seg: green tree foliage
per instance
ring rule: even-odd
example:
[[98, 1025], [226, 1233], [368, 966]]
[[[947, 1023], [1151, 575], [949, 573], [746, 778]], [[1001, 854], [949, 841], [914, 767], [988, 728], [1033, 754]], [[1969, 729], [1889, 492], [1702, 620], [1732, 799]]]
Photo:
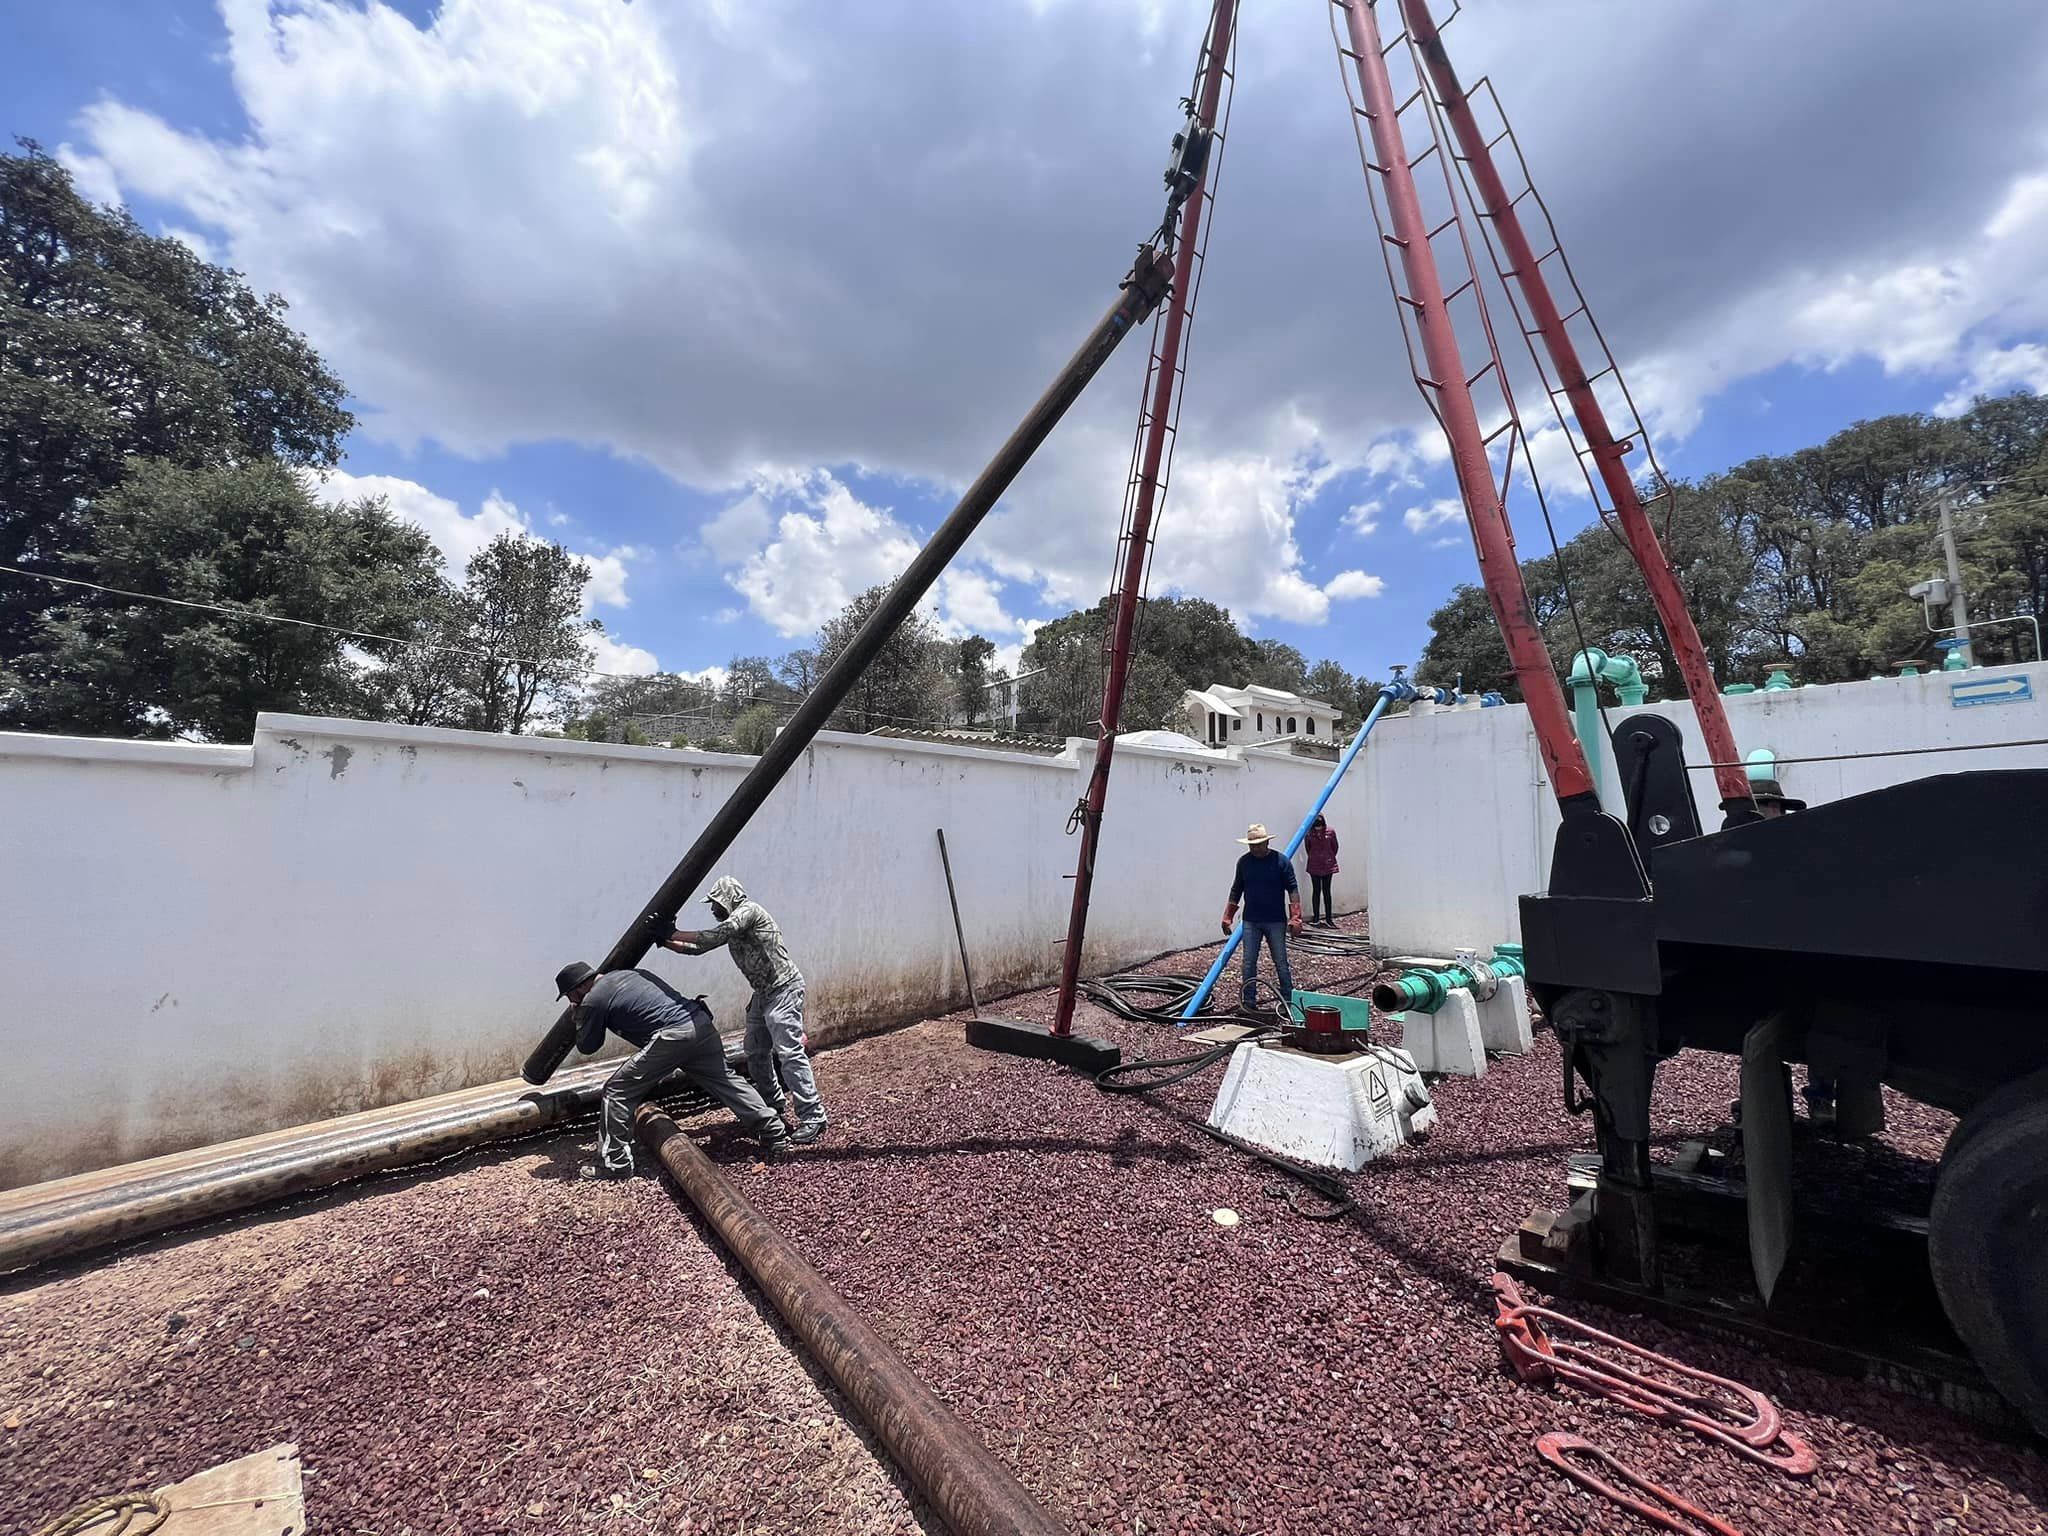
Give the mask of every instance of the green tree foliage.
[[1304, 690], [1307, 697], [1328, 703], [1345, 712], [1352, 710], [1356, 698], [1357, 682], [1345, 668], [1333, 660], [1324, 659], [1309, 669], [1305, 677]]
[[[945, 677], [935, 652], [941, 641], [934, 621], [923, 612], [913, 612], [897, 629], [863, 671], [832, 720], [837, 729], [865, 732], [892, 725], [937, 724], [946, 716]], [[822, 628], [816, 649], [819, 672], [829, 669], [845, 653], [860, 629], [879, 606], [888, 589], [880, 584], [860, 594]]]
[[[1254, 683], [1301, 692], [1348, 709], [1356, 684], [1339, 664], [1326, 660], [1309, 669], [1298, 649], [1274, 640], [1252, 641], [1240, 632], [1228, 610], [1201, 598], [1167, 597], [1149, 600], [1141, 613], [1135, 653], [1127, 680], [1120, 729], [1185, 728], [1184, 693], [1217, 685], [1242, 686]], [[1113, 612], [1109, 598], [1092, 608], [1075, 611], [1040, 627], [1024, 651], [1020, 675], [1043, 669], [1021, 683], [1020, 721], [1026, 730], [1062, 735], [1094, 734], [1098, 723], [1103, 683], [1102, 644]], [[1329, 692], [1317, 693], [1310, 680], [1317, 679]]]
[[[376, 499], [332, 507], [314, 500], [297, 474], [272, 461], [193, 471], [158, 462], [133, 462], [126, 480], [96, 500], [85, 546], [66, 565], [105, 586], [304, 621], [282, 624], [158, 602], [109, 597], [59, 604], [39, 617], [33, 647], [10, 669], [3, 717], [9, 726], [122, 736], [197, 735], [216, 740], [247, 740], [258, 711], [359, 714], [367, 700], [364, 669], [351, 658], [345, 637], [319, 625], [403, 636], [442, 588], [438, 556], [424, 532], [395, 520]], [[361, 640], [364, 651], [391, 649]]]
[[742, 751], [757, 756], [764, 752], [772, 741], [782, 720], [781, 713], [772, 704], [757, 704], [742, 712], [733, 723], [732, 738]]
[[[1721, 681], [1756, 680], [1769, 664], [1791, 660], [1803, 682], [1835, 682], [1866, 677], [1908, 657], [1933, 662], [1936, 646], [1909, 586], [1943, 570], [1936, 501], [1944, 493], [1956, 498], [1959, 553], [1974, 619], [2012, 612], [2040, 615], [2048, 593], [2048, 400], [2021, 394], [1982, 401], [1954, 420], [1907, 414], [1856, 423], [1815, 448], [1750, 461], [1673, 489], [1665, 541], [1712, 665]], [[1525, 562], [1524, 576], [1554, 664], [1563, 671], [1580, 642], [1634, 655], [1659, 698], [1682, 693], [1675, 662], [1638, 570], [1616, 537], [1596, 523], [1566, 544], [1562, 555]], [[1480, 587], [1467, 585], [1435, 612], [1418, 679], [1448, 685], [1461, 672], [1468, 687], [1498, 687], [1517, 697], [1504, 648]], [[2028, 658], [2032, 639], [2023, 626], [2000, 626], [1975, 637], [1980, 661]], [[1561, 572], [1568, 574], [1578, 623], [1567, 608]]]
[[971, 727], [979, 724], [987, 710], [990, 660], [997, 649], [993, 642], [979, 635], [970, 635], [960, 642], [956, 651], [955, 700], [960, 717]]
[[[20, 154], [0, 155], [0, 521], [0, 563], [77, 574], [72, 558], [91, 548], [98, 502], [129, 477], [131, 459], [156, 460], [181, 471], [220, 470], [270, 460], [293, 466], [331, 466], [352, 423], [341, 383], [286, 321], [283, 300], [255, 295], [236, 273], [205, 262], [176, 240], [149, 235], [127, 213], [97, 208], [81, 199], [63, 167], [25, 140]], [[48, 636], [38, 616], [59, 603], [76, 619], [80, 604], [43, 583], [0, 577], [0, 665], [20, 656]]]
[[1256, 685], [1301, 694], [1306, 688], [1307, 665], [1302, 653], [1295, 647], [1273, 639], [1265, 639], [1254, 642], [1251, 682]]
[[542, 542], [507, 532], [497, 536], [469, 562], [458, 601], [469, 655], [461, 658], [458, 672], [463, 684], [465, 724], [478, 730], [517, 733], [575, 697], [592, 662], [588, 637], [602, 631], [598, 621], [580, 619], [589, 568], [559, 544]]

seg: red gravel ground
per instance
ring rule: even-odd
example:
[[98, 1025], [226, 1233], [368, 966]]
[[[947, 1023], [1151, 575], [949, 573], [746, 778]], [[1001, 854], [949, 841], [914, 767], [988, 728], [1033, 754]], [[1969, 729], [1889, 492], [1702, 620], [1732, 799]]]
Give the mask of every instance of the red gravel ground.
[[[1554, 1040], [1475, 1079], [1440, 1083], [1437, 1133], [1350, 1179], [1355, 1217], [1317, 1225], [1288, 1212], [1269, 1169], [1199, 1133], [1216, 1075], [1144, 1100], [1106, 1095], [1058, 1068], [967, 1050], [956, 1016], [826, 1054], [818, 1064], [835, 1129], [823, 1143], [778, 1166], [744, 1162], [714, 1119], [712, 1147], [743, 1189], [1075, 1532], [1626, 1532], [1647, 1528], [1536, 1462], [1533, 1438], [1552, 1428], [1581, 1432], [1746, 1532], [2048, 1532], [2048, 1461], [1934, 1408], [1632, 1317], [1575, 1307], [1589, 1322], [1771, 1393], [1822, 1460], [1816, 1477], [1795, 1483], [1603, 1404], [1517, 1385], [1500, 1366], [1486, 1281], [1498, 1246], [1534, 1205], [1559, 1203], [1567, 1153], [1589, 1147], [1589, 1126], [1561, 1112]], [[580, 1145], [565, 1137], [145, 1248], [0, 1294], [0, 1507], [39, 1520], [97, 1492], [163, 1483], [281, 1439], [302, 1445], [311, 1531], [396, 1535], [464, 1529], [839, 1533], [938, 1527], [901, 1487], [761, 1304], [655, 1179], [604, 1187], [570, 1182]], [[1659, 1074], [1658, 1132], [1706, 1134], [1735, 1097], [1731, 1062], [1686, 1055]], [[1942, 1117], [1898, 1105], [1880, 1148], [1826, 1152], [1842, 1176], [1911, 1186], [1941, 1143]], [[1168, 1032], [1091, 1011], [1081, 1027], [1149, 1055], [1172, 1048]], [[1357, 990], [1362, 961], [1300, 958], [1301, 984]], [[1044, 1019], [1051, 996], [1032, 993], [993, 1011]], [[1199, 972], [1212, 951], [1152, 967]]]

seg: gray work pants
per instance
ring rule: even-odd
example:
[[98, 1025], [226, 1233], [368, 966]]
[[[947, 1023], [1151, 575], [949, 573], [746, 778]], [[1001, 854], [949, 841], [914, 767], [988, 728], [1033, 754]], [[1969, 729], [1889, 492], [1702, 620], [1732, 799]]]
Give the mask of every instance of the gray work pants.
[[603, 1092], [598, 1156], [608, 1172], [623, 1173], [633, 1170], [634, 1113], [638, 1106], [659, 1092], [665, 1079], [676, 1073], [726, 1107], [749, 1132], [783, 1134], [781, 1119], [748, 1084], [732, 1074], [726, 1063], [724, 1047], [709, 1009], [699, 1004], [693, 1008], [693, 1023], [663, 1029], [607, 1079]]
[[779, 987], [754, 993], [748, 1006], [744, 1045], [750, 1077], [765, 1102], [779, 1115], [785, 1103], [785, 1089], [800, 1124], [822, 1123], [826, 1117], [805, 1046], [806, 1040], [803, 1024], [804, 982], [800, 975]]

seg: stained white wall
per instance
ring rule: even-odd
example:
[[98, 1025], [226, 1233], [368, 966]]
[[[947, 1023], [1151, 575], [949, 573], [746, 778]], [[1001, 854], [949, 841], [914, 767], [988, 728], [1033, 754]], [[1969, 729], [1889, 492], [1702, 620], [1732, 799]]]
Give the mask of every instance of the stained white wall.
[[[1370, 830], [1362, 848], [1375, 939], [1399, 952], [1444, 954], [1459, 946], [1483, 947], [1519, 936], [1517, 898], [1545, 887], [1557, 816], [1524, 706], [1392, 716], [1379, 725], [1353, 777], [1359, 778]], [[2048, 666], [2030, 665], [1727, 696], [1724, 703], [1741, 753], [1767, 747], [1783, 759], [2034, 741], [2048, 738]], [[2034, 746], [1792, 763], [1778, 775], [1788, 795], [1816, 804], [1925, 776], [1987, 768], [2048, 766], [2048, 747]], [[2032, 698], [2010, 703], [1957, 705], [1954, 690], [2025, 678]], [[1689, 765], [1709, 761], [1689, 704], [1680, 701], [1648, 707], [1681, 724]], [[1720, 819], [1711, 773], [1696, 770], [1691, 777], [1704, 826], [1717, 828]], [[1624, 810], [1612, 758], [1603, 741], [1602, 801], [1618, 815]], [[1937, 838], [1939, 828], [1901, 829], [1905, 837]], [[1609, 705], [1611, 723], [1633, 712]]]
[[[14, 1094], [0, 1136], [0, 1187], [512, 1076], [555, 1014], [550, 976], [567, 959], [600, 957], [752, 763], [749, 758], [266, 715], [250, 747], [199, 747], [0, 734], [0, 958], [17, 991], [0, 1029]], [[946, 828], [972, 960], [984, 998], [1056, 977], [1077, 845], [1063, 830], [1092, 762], [1085, 742], [1060, 759], [861, 737], [822, 735], [722, 862], [776, 915], [809, 982], [811, 1030], [827, 1042], [965, 1000], [934, 830]], [[1088, 970], [1107, 969], [1213, 935], [1243, 827], [1253, 819], [1292, 829], [1328, 775], [1328, 764], [1268, 755], [1237, 759], [1125, 747], [1118, 751], [1089, 928]], [[649, 962], [737, 1027], [746, 994], [730, 958], [663, 954]], [[1343, 788], [1327, 814], [1342, 831], [1365, 824], [1356, 784]], [[1340, 908], [1363, 905], [1364, 867], [1350, 856], [1335, 888]]]

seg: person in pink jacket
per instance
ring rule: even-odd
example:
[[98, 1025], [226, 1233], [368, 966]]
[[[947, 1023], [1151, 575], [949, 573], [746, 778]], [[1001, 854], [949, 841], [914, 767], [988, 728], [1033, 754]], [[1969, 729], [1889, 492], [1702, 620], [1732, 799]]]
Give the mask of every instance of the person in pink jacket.
[[1339, 871], [1337, 856], [1339, 844], [1337, 834], [1327, 824], [1324, 817], [1318, 813], [1306, 838], [1307, 871], [1312, 885], [1312, 913], [1309, 921], [1324, 926], [1335, 926], [1331, 902], [1331, 880]]

